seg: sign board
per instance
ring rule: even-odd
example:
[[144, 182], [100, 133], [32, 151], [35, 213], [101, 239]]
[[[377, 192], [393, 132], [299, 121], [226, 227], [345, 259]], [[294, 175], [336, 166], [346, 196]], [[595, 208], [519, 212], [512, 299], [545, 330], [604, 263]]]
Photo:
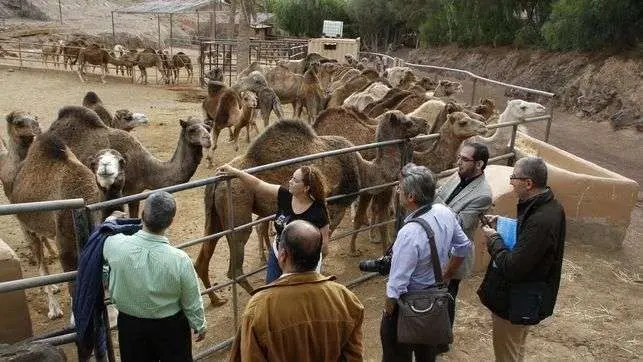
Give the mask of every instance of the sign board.
[[341, 38], [343, 35], [343, 22], [341, 21], [336, 21], [324, 20], [323, 23], [323, 30], [322, 32], [324, 37], [331, 37], [335, 38], [336, 37]]

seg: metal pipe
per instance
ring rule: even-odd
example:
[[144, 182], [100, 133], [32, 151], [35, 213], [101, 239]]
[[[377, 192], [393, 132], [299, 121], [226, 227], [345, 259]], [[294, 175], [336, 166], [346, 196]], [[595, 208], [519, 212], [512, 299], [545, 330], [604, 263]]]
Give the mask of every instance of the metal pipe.
[[474, 77], [472, 85], [471, 102], [470, 101], [471, 106], [473, 106], [475, 101], [476, 87], [477, 83], [477, 79], [475, 78]]
[[169, 43], [170, 55], [169, 53], [170, 58], [170, 60], [173, 54], [173, 15], [171, 12], [169, 15], [169, 22], [170, 26], [169, 35]]
[[222, 284], [218, 284], [202, 291], [201, 295], [209, 294], [208, 293], [222, 289], [248, 277], [254, 275], [267, 269], [267, 266], [264, 265], [264, 266], [242, 275], [234, 279]]
[[231, 236], [229, 237], [230, 253], [230, 264], [232, 271], [232, 276], [235, 281], [232, 285], [232, 301], [233, 315], [234, 329], [236, 330], [238, 326], [238, 300], [237, 285], [236, 281], [237, 277], [237, 267], [238, 267], [236, 258], [238, 253], [236, 240], [234, 238], [235, 229], [234, 220], [234, 208], [232, 198], [233, 197], [232, 190], [232, 179], [226, 179], [227, 195], [227, 206], [228, 210], [227, 221], [227, 226], [230, 231], [231, 229]]
[[21, 290], [38, 287], [46, 285], [68, 282], [75, 280], [78, 271], [71, 271], [69, 272], [59, 273], [50, 275], [26, 278], [4, 282], [0, 283], [0, 293], [13, 292], [11, 291]]
[[63, 24], [62, 9], [61, 0], [58, 0], [59, 13], [59, 17], [61, 25]]
[[225, 340], [209, 348], [199, 352], [193, 359], [196, 361], [200, 360], [210, 355], [219, 351], [221, 351], [231, 347], [233, 343], [235, 338], [234, 337]]
[[550, 111], [549, 118], [547, 122], [544, 139], [545, 143], [549, 143], [549, 139], [551, 127], [551, 124], [553, 120], [554, 106], [555, 99], [552, 96], [550, 103]]
[[76, 337], [76, 333], [74, 332], [72, 333], [66, 334], [34, 341], [33, 343], [44, 343], [49, 344], [55, 346], [72, 343], [75, 342]]
[[111, 14], [112, 32], [113, 36], [113, 40], [114, 44], [116, 42], [115, 31], [114, 10], [113, 12], [112, 10]]
[[345, 286], [350, 289], [351, 288], [365, 281], [372, 279], [372, 278], [381, 275], [378, 273], [368, 273], [366, 274], [361, 276], [346, 283]]

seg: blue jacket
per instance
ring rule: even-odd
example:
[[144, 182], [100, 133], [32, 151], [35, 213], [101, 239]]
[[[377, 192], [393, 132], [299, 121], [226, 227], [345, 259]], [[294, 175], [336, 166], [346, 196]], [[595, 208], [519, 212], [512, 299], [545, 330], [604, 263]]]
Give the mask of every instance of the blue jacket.
[[95, 346], [97, 347], [97, 355], [104, 355], [106, 348], [105, 322], [103, 318], [103, 312], [105, 308], [102, 280], [103, 262], [103, 248], [106, 238], [112, 235], [122, 233], [130, 236], [140, 230], [142, 226], [140, 219], [115, 219], [104, 223], [94, 230], [80, 254], [78, 265], [78, 272], [75, 284], [75, 290], [73, 302], [73, 311], [76, 327], [76, 338], [79, 360], [87, 360]]

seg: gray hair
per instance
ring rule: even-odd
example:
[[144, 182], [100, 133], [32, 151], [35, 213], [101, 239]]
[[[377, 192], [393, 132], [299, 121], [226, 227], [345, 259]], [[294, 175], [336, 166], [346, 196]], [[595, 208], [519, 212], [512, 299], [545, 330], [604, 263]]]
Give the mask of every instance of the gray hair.
[[547, 166], [545, 162], [542, 158], [538, 157], [531, 156], [529, 157], [521, 158], [516, 162], [515, 167], [521, 172], [520, 176], [525, 177], [531, 179], [534, 184], [536, 188], [545, 188], [547, 185], [548, 172], [547, 171]]
[[168, 228], [172, 222], [176, 212], [176, 203], [172, 195], [164, 191], [158, 191], [150, 194], [145, 202], [143, 216], [143, 222], [148, 229], [153, 232], [159, 232]]
[[415, 202], [419, 205], [424, 205], [432, 203], [435, 197], [436, 183], [434, 174], [425, 166], [418, 166], [413, 163], [409, 163], [402, 168], [400, 178], [400, 186], [404, 193], [414, 198]]

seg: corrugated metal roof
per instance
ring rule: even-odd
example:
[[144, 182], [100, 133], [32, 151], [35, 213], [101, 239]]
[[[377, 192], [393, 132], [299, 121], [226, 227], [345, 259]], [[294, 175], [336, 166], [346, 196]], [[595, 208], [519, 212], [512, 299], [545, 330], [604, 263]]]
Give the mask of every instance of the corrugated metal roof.
[[[192, 12], [199, 8], [211, 4], [213, 0], [183, 0], [179, 1], [157, 0], [153, 1], [148, 1], [132, 5], [115, 11], [118, 13], [183, 13]], [[228, 5], [228, 3], [223, 0], [214, 0], [217, 3]]]

